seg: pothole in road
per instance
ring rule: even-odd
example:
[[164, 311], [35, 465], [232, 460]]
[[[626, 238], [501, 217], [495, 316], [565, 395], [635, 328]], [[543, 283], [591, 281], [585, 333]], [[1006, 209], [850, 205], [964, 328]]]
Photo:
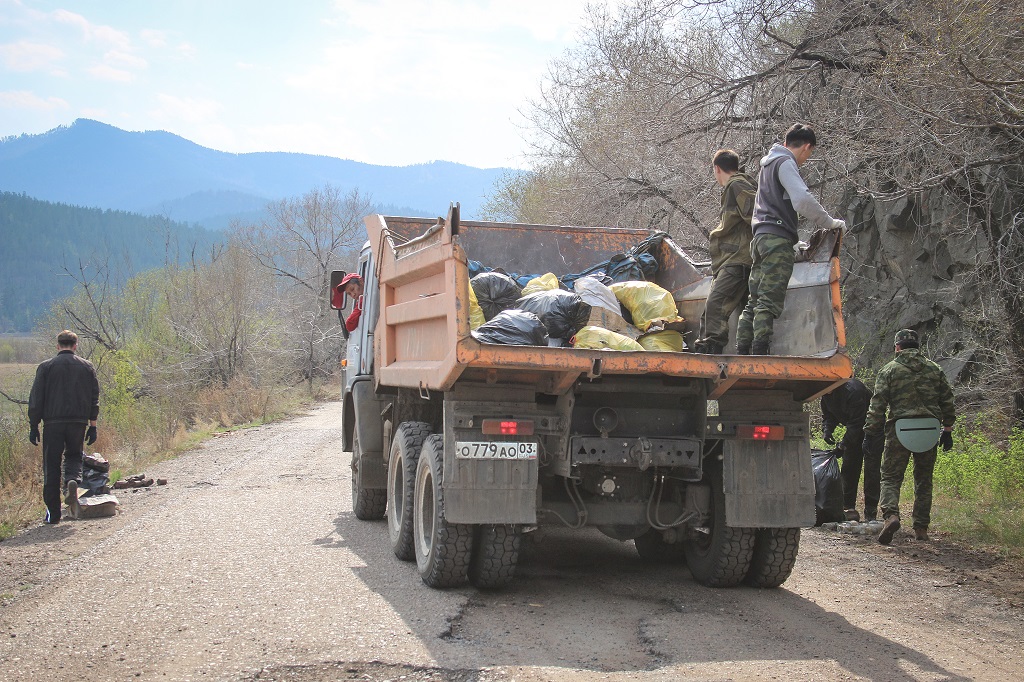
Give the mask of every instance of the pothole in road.
[[251, 676], [241, 679], [263, 682], [319, 682], [323, 681], [416, 682], [496, 682], [509, 679], [500, 672], [488, 669], [451, 669], [382, 663], [377, 661], [367, 662], [346, 662], [341, 661], [298, 665], [273, 666], [262, 669]]

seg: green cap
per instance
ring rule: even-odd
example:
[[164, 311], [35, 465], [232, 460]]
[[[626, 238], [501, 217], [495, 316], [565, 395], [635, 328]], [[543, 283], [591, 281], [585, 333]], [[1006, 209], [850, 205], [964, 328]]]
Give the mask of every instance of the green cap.
[[902, 329], [895, 334], [895, 345], [901, 345], [905, 342], [919, 343], [918, 335], [916, 331], [912, 329]]

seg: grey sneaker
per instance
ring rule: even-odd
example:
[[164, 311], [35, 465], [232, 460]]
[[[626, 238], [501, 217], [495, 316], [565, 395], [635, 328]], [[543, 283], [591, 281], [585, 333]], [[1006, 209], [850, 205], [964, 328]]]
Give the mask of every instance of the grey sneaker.
[[901, 527], [899, 516], [892, 515], [887, 517], [881, 531], [878, 536], [877, 541], [881, 544], [886, 545], [890, 544], [895, 534]]
[[65, 501], [68, 507], [69, 515], [74, 519], [79, 519], [80, 507], [78, 496], [78, 482], [75, 480], [69, 480], [67, 483], [67, 492], [65, 497]]

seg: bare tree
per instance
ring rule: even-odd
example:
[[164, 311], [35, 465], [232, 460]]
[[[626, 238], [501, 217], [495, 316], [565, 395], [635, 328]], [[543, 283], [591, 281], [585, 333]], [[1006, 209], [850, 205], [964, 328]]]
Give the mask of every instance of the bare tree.
[[341, 333], [328, 305], [328, 297], [331, 271], [349, 264], [365, 236], [362, 219], [371, 209], [370, 200], [356, 189], [344, 195], [338, 188], [326, 185], [298, 197], [278, 201], [268, 206], [269, 218], [258, 224], [236, 225], [234, 229], [239, 241], [256, 262], [277, 279], [286, 315], [290, 322], [289, 349], [293, 356], [296, 370], [312, 390], [314, 378], [329, 374], [340, 353]]
[[[534, 131], [536, 179], [517, 193], [535, 204], [557, 205], [585, 220], [658, 226], [690, 245], [700, 245], [713, 221], [715, 189], [707, 177], [708, 160], [716, 147], [733, 146], [750, 166], [794, 120], [814, 124], [823, 143], [804, 173], [825, 204], [852, 224], [845, 286], [853, 333], [876, 357], [895, 322], [938, 332], [948, 340], [949, 352], [979, 342], [1005, 358], [1015, 386], [1024, 385], [1024, 243], [1019, 216], [1024, 188], [1024, 3], [993, 0], [644, 0], [613, 11], [594, 7], [582, 44], [552, 65], [539, 97], [526, 112]], [[1024, 397], [1015, 394], [1019, 414], [1024, 416]], [[963, 262], [968, 253], [978, 253], [976, 264]]]

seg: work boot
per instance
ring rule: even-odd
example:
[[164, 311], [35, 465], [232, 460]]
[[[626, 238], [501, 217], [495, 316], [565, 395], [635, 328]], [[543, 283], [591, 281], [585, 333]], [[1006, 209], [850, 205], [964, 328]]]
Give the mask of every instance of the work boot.
[[704, 342], [704, 348], [703, 352], [707, 354], [715, 355], [722, 354], [724, 347], [720, 344], [714, 341], [709, 340]]
[[78, 482], [73, 479], [67, 482], [67, 491], [65, 497], [65, 501], [68, 507], [69, 514], [72, 519], [78, 519], [80, 511], [80, 506], [78, 498]]
[[861, 518], [856, 508], [851, 508], [844, 511], [846, 520], [856, 522], [860, 522]]
[[741, 345], [742, 344], [737, 343], [736, 352], [737, 355], [751, 355], [751, 347], [749, 344], [745, 344]]
[[765, 341], [755, 340], [751, 347], [751, 355], [770, 355], [770, 341]]
[[890, 544], [895, 534], [901, 527], [899, 516], [895, 514], [892, 514], [886, 518], [882, 529], [877, 538], [878, 542], [881, 544], [886, 545]]
[[870, 509], [866, 508], [863, 518], [864, 522], [871, 522], [877, 520], [877, 513], [876, 509]]
[[921, 527], [914, 527], [915, 539], [921, 541], [930, 541], [930, 537], [929, 537], [927, 532], [927, 528]]

